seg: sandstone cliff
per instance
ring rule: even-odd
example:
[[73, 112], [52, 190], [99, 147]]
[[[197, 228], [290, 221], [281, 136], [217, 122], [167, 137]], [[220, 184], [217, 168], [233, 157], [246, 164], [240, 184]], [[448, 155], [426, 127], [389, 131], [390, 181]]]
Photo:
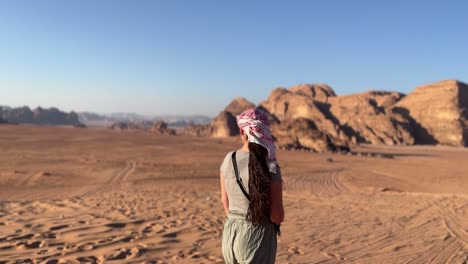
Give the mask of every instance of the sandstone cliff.
[[[278, 140], [279, 145], [295, 144], [300, 143], [300, 146], [312, 149], [318, 151], [325, 151], [330, 148], [323, 148], [330, 142], [334, 145], [342, 145], [345, 147], [349, 138], [340, 127], [337, 121], [327, 117], [327, 113], [321, 109], [325, 103], [314, 100], [318, 93], [307, 92], [312, 85], [300, 85], [292, 88], [288, 90], [284, 88], [277, 88], [273, 90], [267, 99], [260, 104], [261, 108], [271, 115], [272, 125], [272, 132], [274, 136], [282, 135], [283, 140]], [[320, 132], [324, 136], [319, 136], [314, 132], [314, 141], [322, 140], [321, 144], [307, 139], [310, 133], [300, 130], [315, 130]], [[320, 98], [329, 100], [335, 92], [328, 87], [328, 96], [322, 95]], [[292, 136], [286, 137], [284, 130], [291, 134]], [[292, 142], [285, 142], [285, 138], [288, 138]], [[292, 141], [298, 136], [296, 142]], [[296, 125], [295, 120], [299, 120]]]
[[325, 84], [299, 84], [301, 85], [294, 86], [288, 89], [290, 91], [296, 94], [303, 95], [313, 99], [317, 101], [326, 102], [327, 102], [329, 97], [336, 97], [335, 91], [329, 86]]
[[239, 129], [237, 125], [236, 116], [237, 115], [250, 108], [254, 108], [256, 106], [244, 98], [238, 97], [233, 100], [219, 115], [214, 118], [210, 124], [204, 125], [198, 125], [190, 126], [185, 128], [184, 133], [185, 134], [196, 136], [226, 137], [239, 135]]
[[414, 135], [418, 144], [438, 144], [460, 146], [468, 146], [468, 85], [464, 83], [454, 80], [448, 80], [421, 86], [420, 85], [394, 106], [394, 111], [399, 113], [405, 116], [409, 119], [414, 130]]
[[240, 114], [244, 111], [250, 108], [253, 108], [257, 107], [251, 102], [242, 97], [238, 97], [238, 98], [233, 99], [230, 103], [224, 110], [226, 112], [228, 112], [235, 116], [239, 115]]
[[[302, 84], [287, 89], [279, 87], [273, 90], [265, 101], [261, 102], [259, 107], [271, 116], [272, 132], [278, 146], [288, 148], [307, 148], [320, 151], [346, 150], [350, 144], [361, 143], [395, 145], [430, 144], [438, 144], [462, 146], [468, 146], [468, 85], [455, 80], [449, 80], [419, 87], [406, 96], [402, 93], [383, 91], [370, 91], [338, 97], [330, 86], [323, 84]], [[199, 136], [224, 137], [238, 135], [238, 130], [234, 116], [255, 105], [241, 98], [237, 98], [208, 125], [187, 128], [186, 133]]]
[[319, 130], [313, 121], [305, 118], [299, 118], [297, 119], [287, 120], [280, 123], [273, 124], [271, 128], [276, 141], [276, 145], [281, 148], [292, 149], [297, 149], [306, 148], [315, 151], [321, 152], [344, 151], [348, 152], [350, 150], [347, 143], [331, 136]]
[[329, 105], [324, 105], [322, 109], [328, 111], [328, 117], [335, 120], [338, 125], [353, 142], [360, 143], [382, 144], [393, 145], [407, 145], [414, 144], [414, 139], [409, 122], [405, 117], [398, 113], [394, 113], [391, 109], [392, 105], [403, 97], [403, 94], [381, 91], [370, 91], [362, 93], [337, 97], [329, 99]]

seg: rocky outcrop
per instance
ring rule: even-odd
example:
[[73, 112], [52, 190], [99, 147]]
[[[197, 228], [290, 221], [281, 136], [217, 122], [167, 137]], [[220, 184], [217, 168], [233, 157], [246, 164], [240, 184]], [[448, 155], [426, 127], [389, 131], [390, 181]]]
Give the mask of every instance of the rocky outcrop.
[[[280, 147], [308, 148], [318, 152], [334, 151], [340, 149], [344, 150], [349, 149], [347, 143], [350, 139], [341, 128], [338, 121], [326, 116], [330, 114], [325, 110], [329, 99], [335, 96], [335, 92], [330, 87], [322, 85], [299, 85], [288, 90], [284, 88], [277, 88], [273, 90], [267, 99], [260, 104], [261, 108], [271, 115], [272, 127], [272, 133], [277, 139], [277, 145]], [[319, 101], [314, 99], [319, 97]]]
[[10, 123], [23, 124], [55, 125], [67, 125], [78, 126], [81, 124], [78, 117], [77, 113], [73, 112], [67, 113], [63, 112], [56, 108], [50, 108], [46, 109], [39, 107], [32, 111], [29, 107], [9, 108], [2, 108], [0, 117]]
[[421, 86], [415, 89], [399, 102], [395, 106], [393, 111], [401, 114], [409, 119], [413, 128], [416, 141], [419, 144], [438, 144], [460, 146], [468, 146], [468, 85], [464, 83], [454, 80], [447, 80], [439, 82]]
[[[314, 103], [310, 96], [289, 91], [283, 88], [279, 88], [274, 90], [268, 99], [258, 107], [269, 115], [272, 125], [271, 129], [277, 145], [279, 147], [290, 149], [293, 148], [304, 148], [316, 151], [326, 151], [349, 150], [345, 142], [321, 131], [317, 124], [320, 124], [321, 127], [330, 126], [332, 131], [335, 127], [333, 123], [325, 118], [323, 114]], [[242, 98], [236, 98], [216, 117], [212, 121], [209, 125], [199, 126], [192, 126], [185, 129], [185, 134], [196, 136], [226, 137], [240, 135], [235, 116], [241, 113], [247, 109], [255, 107], [255, 105]]]
[[304, 148], [320, 152], [328, 152], [343, 151], [347, 152], [350, 150], [347, 144], [319, 130], [313, 121], [303, 118], [297, 118], [299, 119], [288, 120], [272, 125], [271, 129], [276, 141], [276, 145], [281, 148], [292, 149], [300, 149]]
[[140, 124], [133, 122], [115, 122], [108, 127], [111, 129], [121, 131], [132, 131], [139, 130], [143, 130], [146, 128], [141, 124]]
[[184, 134], [195, 136], [227, 137], [239, 135], [239, 129], [237, 125], [236, 116], [248, 109], [256, 106], [244, 98], [239, 98], [234, 99], [219, 115], [214, 118], [210, 124], [204, 125], [197, 125], [189, 126], [184, 129]]
[[176, 135], [176, 131], [174, 129], [168, 128], [168, 124], [162, 121], [158, 121], [150, 128], [150, 132], [154, 134], [165, 135]]
[[210, 123], [205, 125], [190, 125], [185, 127], [183, 131], [183, 134], [186, 135], [198, 137], [208, 137], [212, 135], [213, 128]]
[[261, 107], [272, 116], [273, 123], [280, 123], [285, 121], [303, 118], [313, 121], [319, 130], [327, 133], [334, 137], [340, 138], [345, 136], [337, 125], [333, 120], [329, 119], [321, 109], [322, 103], [313, 100], [313, 98], [299, 93], [295, 93], [283, 88], [275, 88], [266, 100], [260, 103], [260, 107]]
[[238, 129], [236, 118], [234, 114], [230, 112], [226, 111], [220, 113], [217, 117], [215, 117], [210, 125], [212, 128], [211, 136], [216, 137], [221, 137], [234, 136], [239, 135], [239, 127]]
[[314, 100], [322, 102], [327, 102], [329, 97], [336, 97], [336, 95], [333, 89], [329, 86], [325, 84], [299, 84], [301, 85], [294, 86], [288, 89], [292, 92], [301, 95], [306, 96]]
[[403, 93], [396, 92], [392, 92], [376, 90], [372, 90], [360, 94], [370, 99], [372, 104], [379, 108], [381, 110], [385, 112], [386, 112], [386, 110], [392, 107], [405, 96]]
[[194, 125], [186, 127], [184, 131], [184, 134], [195, 136], [214, 137], [226, 137], [239, 135], [239, 129], [237, 125], [236, 117], [232, 113], [224, 111], [214, 118], [210, 124], [204, 125]]
[[238, 98], [233, 99], [229, 105], [224, 109], [224, 112], [228, 112], [235, 116], [239, 115], [246, 110], [251, 108], [255, 108], [256, 107], [255, 104], [252, 103], [246, 99], [242, 97], [238, 97]]
[[[370, 91], [358, 94], [337, 97], [332, 89], [326, 85], [325, 92], [306, 92], [314, 89], [318, 90], [317, 85], [301, 85], [288, 90], [281, 88], [273, 90], [268, 99], [260, 104], [276, 119], [281, 122], [303, 118], [313, 121], [318, 130], [330, 136], [338, 144], [343, 144], [344, 142], [382, 144], [413, 144], [414, 140], [409, 129], [409, 124], [402, 116], [391, 111], [390, 107], [404, 96], [400, 93], [379, 91]], [[319, 100], [315, 100], [318, 96]]]
[[322, 107], [323, 110], [328, 112], [328, 118], [335, 120], [335, 122], [352, 142], [357, 143], [383, 144], [392, 145], [407, 145], [414, 144], [414, 140], [409, 122], [405, 117], [398, 113], [394, 113], [391, 108], [393, 104], [402, 98], [403, 94], [381, 91], [370, 91], [362, 93], [332, 98], [328, 101], [329, 104]]
[[265, 101], [261, 102], [260, 105], [263, 109], [267, 110], [274, 118], [274, 120], [278, 121], [282, 120], [298, 118], [311, 118], [317, 114], [321, 114], [320, 110], [315, 106], [312, 99], [306, 96], [294, 93], [284, 88], [280, 87], [273, 90]]
[[116, 122], [109, 126], [108, 128], [119, 131], [137, 131], [148, 132], [153, 134], [164, 135], [176, 135], [176, 131], [168, 126], [167, 122], [161, 121], [154, 122], [146, 121], [119, 121], [121, 122]]

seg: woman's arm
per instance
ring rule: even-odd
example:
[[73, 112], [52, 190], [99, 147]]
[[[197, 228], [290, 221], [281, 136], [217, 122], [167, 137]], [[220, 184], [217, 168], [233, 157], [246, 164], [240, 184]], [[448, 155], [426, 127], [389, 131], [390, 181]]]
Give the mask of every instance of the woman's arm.
[[280, 181], [271, 181], [270, 186], [270, 217], [273, 223], [280, 224], [284, 219], [284, 211], [282, 197], [282, 182]]
[[222, 202], [226, 215], [228, 214], [229, 210], [229, 203], [227, 194], [225, 188], [224, 180], [224, 176], [223, 173], [220, 173], [220, 180], [221, 198]]

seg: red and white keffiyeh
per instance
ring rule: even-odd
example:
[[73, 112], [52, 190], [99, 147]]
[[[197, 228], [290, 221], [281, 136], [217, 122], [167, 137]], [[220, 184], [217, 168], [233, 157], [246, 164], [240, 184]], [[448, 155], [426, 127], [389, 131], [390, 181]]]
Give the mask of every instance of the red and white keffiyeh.
[[275, 147], [272, 135], [271, 134], [269, 120], [267, 115], [262, 111], [258, 109], [249, 109], [237, 116], [237, 121], [239, 128], [243, 130], [247, 136], [248, 142], [256, 143], [264, 147], [268, 150], [267, 164], [271, 173], [276, 173], [277, 163], [276, 158]]

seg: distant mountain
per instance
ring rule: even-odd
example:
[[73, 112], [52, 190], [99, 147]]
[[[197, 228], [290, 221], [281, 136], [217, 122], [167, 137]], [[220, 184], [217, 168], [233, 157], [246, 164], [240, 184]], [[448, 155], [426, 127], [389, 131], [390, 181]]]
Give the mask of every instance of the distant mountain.
[[84, 124], [89, 127], [107, 127], [113, 124], [114, 123], [119, 122], [115, 119], [111, 118], [107, 116], [94, 113], [86, 112], [82, 112], [78, 114], [80, 122]]
[[11, 110], [12, 108], [13, 107], [2, 105], [0, 105], [0, 109], [5, 110], [3, 111], [7, 110]]
[[124, 121], [135, 121], [133, 122], [140, 121], [146, 121], [151, 119], [152, 118], [144, 115], [133, 113], [117, 112], [119, 113], [112, 113], [107, 116], [115, 120]]
[[163, 121], [172, 127], [184, 127], [190, 125], [195, 125], [206, 124], [210, 122], [211, 118], [206, 116], [198, 115], [189, 116], [177, 115], [168, 115], [148, 116], [132, 113], [122, 113], [100, 114], [86, 112], [79, 113], [79, 118], [81, 122], [88, 126], [103, 127], [107, 127], [113, 124], [121, 122], [132, 123], [146, 123], [151, 126], [153, 124], [159, 121]]
[[200, 115], [186, 115], [188, 116], [182, 115], [162, 115], [160, 116], [155, 116], [151, 119], [156, 120], [161, 120], [165, 122], [170, 126], [177, 126], [198, 125], [207, 124], [211, 122], [211, 118], [206, 116]]
[[56, 108], [49, 108], [47, 109], [39, 107], [33, 110], [26, 106], [22, 107], [12, 108], [13, 107], [0, 106], [0, 117], [4, 122], [16, 124], [28, 124], [51, 125], [63, 125], [82, 126], [79, 120], [77, 113], [73, 112], [67, 113], [60, 110]]
[[142, 127], [149, 128], [159, 122], [162, 121], [170, 127], [185, 127], [191, 125], [200, 125], [207, 124], [211, 121], [211, 117], [200, 115], [158, 115], [150, 116], [133, 113], [122, 112], [107, 114], [99, 114], [91, 112], [83, 112], [77, 113], [72, 111], [71, 113], [64, 112], [54, 107], [45, 109], [47, 108], [38, 107], [33, 110], [27, 106], [17, 107], [4, 106], [0, 105], [0, 123], [25, 124], [54, 125], [70, 125], [82, 127], [83, 125], [91, 127], [109, 127], [117, 123], [130, 123], [137, 124]]
[[104, 121], [108, 119], [109, 118], [103, 115], [98, 114], [89, 112], [81, 112], [77, 115], [79, 115], [80, 120], [91, 121]]

